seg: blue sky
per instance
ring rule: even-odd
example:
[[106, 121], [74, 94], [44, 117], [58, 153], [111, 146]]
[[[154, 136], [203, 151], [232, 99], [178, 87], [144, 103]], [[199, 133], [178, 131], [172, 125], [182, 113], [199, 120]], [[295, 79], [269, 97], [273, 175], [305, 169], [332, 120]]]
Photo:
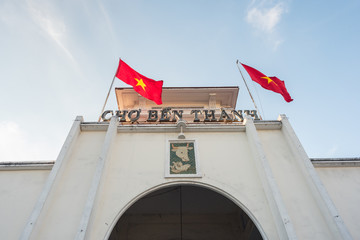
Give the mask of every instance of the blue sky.
[[[174, 1], [167, 0], [129, 1], [74, 1], [0, 0], [0, 69], [1, 77], [0, 100], [1, 104], [0, 119], [0, 161], [31, 160], [55, 160], [76, 116], [81, 115], [88, 121], [96, 121], [106, 96], [120, 57], [142, 74], [153, 79], [164, 80], [165, 87], [192, 86], [240, 86], [240, 92], [237, 109], [254, 109], [253, 105], [243, 83], [235, 63], [237, 59], [269, 76], [276, 76], [284, 81], [294, 101], [287, 104], [280, 95], [263, 89], [252, 82], [246, 73], [245, 77], [266, 120], [274, 120], [282, 113], [286, 114], [305, 149], [310, 157], [360, 157], [360, 151], [359, 96], [360, 40], [360, 0], [336, 1], [230, 1], [196, 0]], [[114, 90], [112, 91], [106, 109], [116, 109]], [[115, 80], [115, 87], [126, 85], [119, 80]]]

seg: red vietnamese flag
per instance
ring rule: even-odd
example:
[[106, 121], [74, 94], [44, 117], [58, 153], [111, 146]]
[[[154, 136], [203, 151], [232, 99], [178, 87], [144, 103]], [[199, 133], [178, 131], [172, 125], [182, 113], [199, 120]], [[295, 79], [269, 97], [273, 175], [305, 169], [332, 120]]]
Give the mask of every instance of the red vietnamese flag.
[[161, 100], [163, 81], [156, 81], [152, 79], [148, 78], [143, 75], [142, 75], [134, 70], [123, 61], [120, 58], [120, 60], [116, 76], [118, 78], [124, 82], [132, 86], [134, 90], [144, 97], [155, 102], [155, 103], [159, 105], [162, 104], [162, 98]]
[[285, 100], [285, 101], [289, 102], [293, 101], [293, 100], [290, 95], [287, 91], [284, 81], [282, 81], [276, 77], [268, 77], [262, 73], [255, 69], [251, 67], [241, 63], [242, 67], [243, 66], [250, 76], [252, 80], [258, 83], [264, 88], [280, 94], [282, 95]]

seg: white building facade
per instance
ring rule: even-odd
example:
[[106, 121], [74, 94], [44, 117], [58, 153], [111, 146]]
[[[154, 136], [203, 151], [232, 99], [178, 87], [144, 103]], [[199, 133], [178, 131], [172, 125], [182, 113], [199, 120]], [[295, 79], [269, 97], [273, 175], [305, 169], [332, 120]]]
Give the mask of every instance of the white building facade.
[[85, 122], [81, 116], [76, 118], [58, 157], [55, 162], [0, 163], [0, 239], [175, 239], [360, 239], [360, 207], [360, 159], [309, 159], [286, 116], [281, 114], [276, 121], [259, 120], [255, 111], [236, 110], [238, 87], [204, 87], [200, 88], [163, 88], [163, 105], [158, 106], [140, 96], [131, 89], [125, 88], [116, 89], [119, 111], [108, 111], [104, 113], [102, 122]]

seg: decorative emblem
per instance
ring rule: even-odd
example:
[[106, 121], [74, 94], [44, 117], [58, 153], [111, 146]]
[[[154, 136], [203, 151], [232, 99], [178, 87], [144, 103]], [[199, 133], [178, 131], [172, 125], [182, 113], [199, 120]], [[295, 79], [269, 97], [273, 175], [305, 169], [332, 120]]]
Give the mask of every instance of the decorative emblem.
[[171, 140], [167, 142], [168, 146], [168, 159], [166, 169], [166, 177], [201, 177], [200, 173], [196, 153], [195, 144], [195, 140]]

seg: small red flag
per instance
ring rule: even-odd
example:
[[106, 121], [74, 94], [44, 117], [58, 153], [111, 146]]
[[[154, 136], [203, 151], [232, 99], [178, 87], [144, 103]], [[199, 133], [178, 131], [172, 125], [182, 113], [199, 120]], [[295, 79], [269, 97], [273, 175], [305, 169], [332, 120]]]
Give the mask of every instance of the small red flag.
[[258, 83], [264, 88], [280, 94], [282, 95], [286, 102], [290, 102], [293, 101], [293, 100], [290, 95], [287, 91], [284, 81], [281, 80], [276, 77], [268, 77], [262, 73], [255, 69], [251, 67], [244, 64], [242, 64], [242, 65], [248, 73], [253, 81], [257, 82]]
[[134, 70], [123, 61], [120, 59], [119, 65], [117, 70], [116, 77], [123, 81], [124, 82], [132, 86], [134, 90], [144, 97], [155, 102], [155, 103], [159, 105], [162, 104], [162, 98], [161, 100], [163, 81], [156, 81], [152, 79], [148, 78], [143, 75], [142, 75]]

